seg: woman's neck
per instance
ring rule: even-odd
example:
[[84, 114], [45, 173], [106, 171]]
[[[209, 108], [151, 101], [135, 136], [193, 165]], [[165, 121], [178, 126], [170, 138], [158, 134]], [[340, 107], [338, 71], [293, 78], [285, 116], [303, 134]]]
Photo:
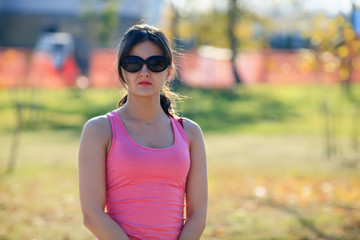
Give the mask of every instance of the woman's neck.
[[129, 94], [127, 100], [127, 101], [123, 107], [123, 111], [128, 117], [135, 118], [142, 121], [147, 122], [151, 122], [160, 117], [166, 116], [166, 115], [162, 108], [161, 109], [160, 100], [160, 96], [158, 97], [140, 97], [132, 98]]

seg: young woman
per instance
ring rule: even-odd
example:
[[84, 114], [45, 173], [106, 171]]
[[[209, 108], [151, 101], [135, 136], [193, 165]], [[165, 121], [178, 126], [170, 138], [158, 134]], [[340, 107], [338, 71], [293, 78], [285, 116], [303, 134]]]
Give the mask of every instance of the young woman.
[[[205, 148], [201, 128], [192, 120], [175, 117], [171, 104], [171, 93], [166, 85], [176, 73], [173, 61], [173, 51], [166, 36], [157, 28], [143, 24], [133, 26], [126, 32], [119, 45], [117, 63], [117, 68], [120, 81], [127, 90], [127, 95], [119, 102], [119, 108], [103, 116], [93, 118], [84, 125], [79, 152], [79, 177], [80, 197], [85, 226], [100, 240], [111, 239], [167, 239], [199, 239], [205, 227], [207, 207], [207, 174]], [[184, 202], [186, 202], [186, 217], [184, 220]]]

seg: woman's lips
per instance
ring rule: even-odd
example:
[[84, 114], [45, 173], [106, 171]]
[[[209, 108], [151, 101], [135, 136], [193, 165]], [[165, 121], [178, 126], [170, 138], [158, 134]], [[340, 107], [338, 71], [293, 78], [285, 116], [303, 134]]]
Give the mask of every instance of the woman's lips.
[[142, 81], [137, 84], [144, 86], [148, 86], [151, 85], [151, 82], [146, 81]]

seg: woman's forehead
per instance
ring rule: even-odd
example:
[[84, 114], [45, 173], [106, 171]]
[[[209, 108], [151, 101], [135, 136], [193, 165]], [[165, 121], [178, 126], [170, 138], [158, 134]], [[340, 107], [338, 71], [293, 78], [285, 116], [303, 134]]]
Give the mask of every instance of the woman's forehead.
[[133, 48], [132, 48], [129, 54], [130, 55], [138, 56], [144, 59], [146, 59], [151, 56], [158, 55], [164, 55], [164, 54], [161, 48], [156, 44], [150, 41], [147, 41], [136, 44]]

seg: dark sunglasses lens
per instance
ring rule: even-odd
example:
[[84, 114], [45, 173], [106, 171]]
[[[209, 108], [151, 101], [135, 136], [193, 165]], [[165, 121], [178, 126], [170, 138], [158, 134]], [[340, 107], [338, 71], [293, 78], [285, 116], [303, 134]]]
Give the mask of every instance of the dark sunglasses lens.
[[143, 62], [141, 58], [134, 56], [128, 56], [130, 57], [126, 57], [121, 60], [121, 65], [126, 71], [131, 72], [139, 72], [143, 65]]
[[147, 67], [152, 71], [155, 72], [161, 72], [165, 70], [169, 65], [169, 62], [165, 57], [161, 56], [153, 56], [149, 58], [148, 58], [146, 62]]

